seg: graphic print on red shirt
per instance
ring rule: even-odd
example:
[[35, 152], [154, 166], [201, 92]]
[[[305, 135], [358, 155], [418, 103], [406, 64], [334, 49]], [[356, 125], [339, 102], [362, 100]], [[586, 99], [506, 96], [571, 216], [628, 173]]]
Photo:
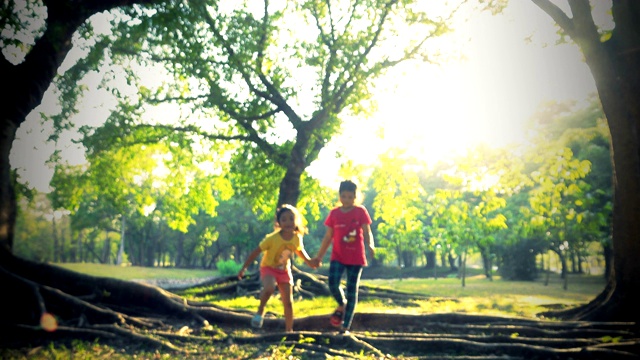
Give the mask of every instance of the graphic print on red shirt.
[[371, 219], [366, 209], [361, 206], [357, 206], [344, 213], [339, 207], [332, 210], [325, 221], [325, 225], [333, 228], [333, 243], [332, 247], [331, 260], [335, 260], [347, 265], [367, 265], [364, 244], [364, 239], [362, 227], [365, 224], [371, 224]]

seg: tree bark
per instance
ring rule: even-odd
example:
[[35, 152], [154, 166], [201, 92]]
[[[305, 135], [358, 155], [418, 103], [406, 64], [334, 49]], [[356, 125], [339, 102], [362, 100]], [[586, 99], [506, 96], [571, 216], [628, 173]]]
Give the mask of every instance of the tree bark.
[[[12, 143], [15, 138], [17, 127], [13, 122], [0, 119], [2, 126], [0, 130], [0, 246], [10, 250], [13, 245], [17, 206], [16, 199], [12, 182], [11, 166], [9, 160]], [[0, 110], [2, 112], [5, 105]]]
[[591, 14], [591, 7], [588, 0], [570, 0], [571, 18], [549, 0], [531, 0], [550, 16], [579, 47], [594, 78], [598, 92], [611, 134], [613, 168], [614, 198], [612, 229], [613, 267], [603, 294], [586, 307], [580, 318], [595, 320], [640, 320], [640, 294], [636, 290], [640, 273], [640, 263], [637, 259], [640, 249], [640, 107], [638, 100], [640, 91], [640, 2], [632, 0], [613, 0], [612, 11], [615, 27], [609, 39], [602, 41]]

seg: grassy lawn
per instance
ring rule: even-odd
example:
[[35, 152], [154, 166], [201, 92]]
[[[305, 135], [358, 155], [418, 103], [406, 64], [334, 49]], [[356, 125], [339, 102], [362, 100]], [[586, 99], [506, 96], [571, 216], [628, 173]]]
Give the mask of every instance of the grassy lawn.
[[417, 293], [432, 296], [461, 298], [459, 297], [485, 297], [509, 295], [517, 295], [535, 297], [545, 297], [556, 303], [577, 303], [589, 301], [603, 289], [606, 283], [605, 279], [601, 276], [570, 275], [567, 291], [562, 289], [562, 282], [558, 275], [551, 275], [549, 284], [545, 286], [544, 279], [533, 281], [511, 281], [503, 280], [497, 275], [492, 282], [480, 274], [466, 279], [464, 288], [461, 279], [456, 278], [428, 279], [412, 278], [399, 280], [395, 279], [363, 280], [363, 283], [392, 289], [405, 292]]
[[[475, 314], [536, 318], [538, 313], [551, 309], [559, 309], [589, 302], [604, 288], [606, 281], [600, 276], [573, 275], [569, 281], [568, 290], [563, 290], [560, 280], [556, 279], [545, 286], [542, 280], [533, 282], [503, 281], [498, 278], [493, 281], [477, 276], [466, 279], [466, 286], [462, 287], [460, 279], [451, 278], [434, 280], [417, 278], [401, 279], [362, 280], [362, 284], [429, 296], [429, 300], [413, 300], [410, 306], [401, 306], [391, 301], [384, 301], [376, 299], [360, 299], [357, 312], [379, 313], [415, 314], [447, 313], [451, 312]], [[294, 305], [296, 317], [327, 314], [331, 313], [335, 307], [335, 301], [326, 295], [312, 299], [296, 299]], [[259, 305], [258, 299], [250, 297], [230, 298], [232, 299], [216, 298], [205, 299], [226, 307], [254, 311]], [[267, 311], [278, 317], [283, 317], [282, 306], [279, 301], [272, 299], [267, 305]]]
[[[410, 277], [399, 279], [363, 279], [362, 284], [429, 296], [430, 300], [414, 300], [411, 306], [400, 306], [390, 301], [360, 299], [357, 312], [380, 312], [418, 314], [456, 312], [511, 316], [536, 317], [537, 313], [550, 309], [573, 306], [588, 302], [601, 292], [606, 283], [604, 276], [570, 275], [567, 290], [563, 290], [562, 281], [557, 273], [550, 276], [549, 284], [545, 286], [543, 278], [532, 282], [503, 280], [498, 276], [491, 282], [482, 275], [468, 276], [464, 288], [460, 279], [453, 277], [435, 279]], [[139, 279], [178, 279], [205, 278], [219, 275], [215, 270], [163, 268], [147, 268], [147, 267], [65, 263], [57, 265], [79, 272], [96, 276], [117, 278], [126, 280]], [[297, 317], [332, 313], [335, 306], [334, 299], [324, 296], [310, 300], [296, 299], [294, 304]], [[255, 311], [258, 305], [258, 299], [251, 297], [228, 298], [214, 297], [202, 300], [215, 302], [219, 305], [231, 308]], [[282, 316], [282, 304], [274, 298], [267, 306], [267, 311], [278, 317]]]
[[115, 278], [124, 280], [143, 279], [180, 279], [203, 278], [218, 276], [217, 270], [191, 269], [185, 269], [131, 266], [122, 266], [88, 263], [57, 263], [56, 265], [74, 271], [94, 276]]
[[[434, 279], [418, 279], [414, 278], [399, 280], [367, 280], [362, 283], [388, 288], [399, 291], [423, 294], [433, 297], [428, 301], [417, 301], [418, 307], [406, 309], [400, 312], [418, 313], [459, 312], [511, 316], [536, 317], [536, 314], [551, 309], [562, 308], [587, 303], [598, 295], [607, 283], [602, 276], [574, 275], [570, 276], [567, 290], [563, 290], [561, 281], [558, 275], [553, 275], [547, 286], [542, 279], [531, 282], [501, 280], [498, 276], [492, 281], [487, 280], [484, 276], [476, 276], [467, 278], [464, 288], [460, 279], [454, 278]], [[371, 311], [376, 312], [374, 307]]]

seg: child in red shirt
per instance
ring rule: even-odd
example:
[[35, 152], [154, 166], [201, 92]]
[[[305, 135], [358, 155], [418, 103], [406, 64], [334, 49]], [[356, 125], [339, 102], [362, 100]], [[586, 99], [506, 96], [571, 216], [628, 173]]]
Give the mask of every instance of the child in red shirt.
[[[340, 183], [339, 192], [341, 206], [332, 209], [324, 223], [327, 228], [320, 248], [312, 263], [318, 267], [329, 246], [332, 245], [329, 274], [329, 288], [338, 305], [330, 319], [332, 325], [340, 328], [342, 332], [348, 333], [352, 322], [358, 298], [359, 282], [363, 267], [367, 265], [365, 246], [373, 260], [375, 253], [374, 242], [370, 227], [372, 221], [365, 207], [355, 204], [357, 185], [351, 181], [347, 180]], [[340, 286], [341, 279], [346, 270], [346, 295]]]

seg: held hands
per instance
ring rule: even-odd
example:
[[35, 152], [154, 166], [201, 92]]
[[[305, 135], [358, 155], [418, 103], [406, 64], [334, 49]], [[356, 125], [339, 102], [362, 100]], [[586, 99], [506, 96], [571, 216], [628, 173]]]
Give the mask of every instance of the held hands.
[[321, 261], [319, 258], [315, 257], [311, 259], [308, 264], [311, 268], [316, 269], [321, 265]]

